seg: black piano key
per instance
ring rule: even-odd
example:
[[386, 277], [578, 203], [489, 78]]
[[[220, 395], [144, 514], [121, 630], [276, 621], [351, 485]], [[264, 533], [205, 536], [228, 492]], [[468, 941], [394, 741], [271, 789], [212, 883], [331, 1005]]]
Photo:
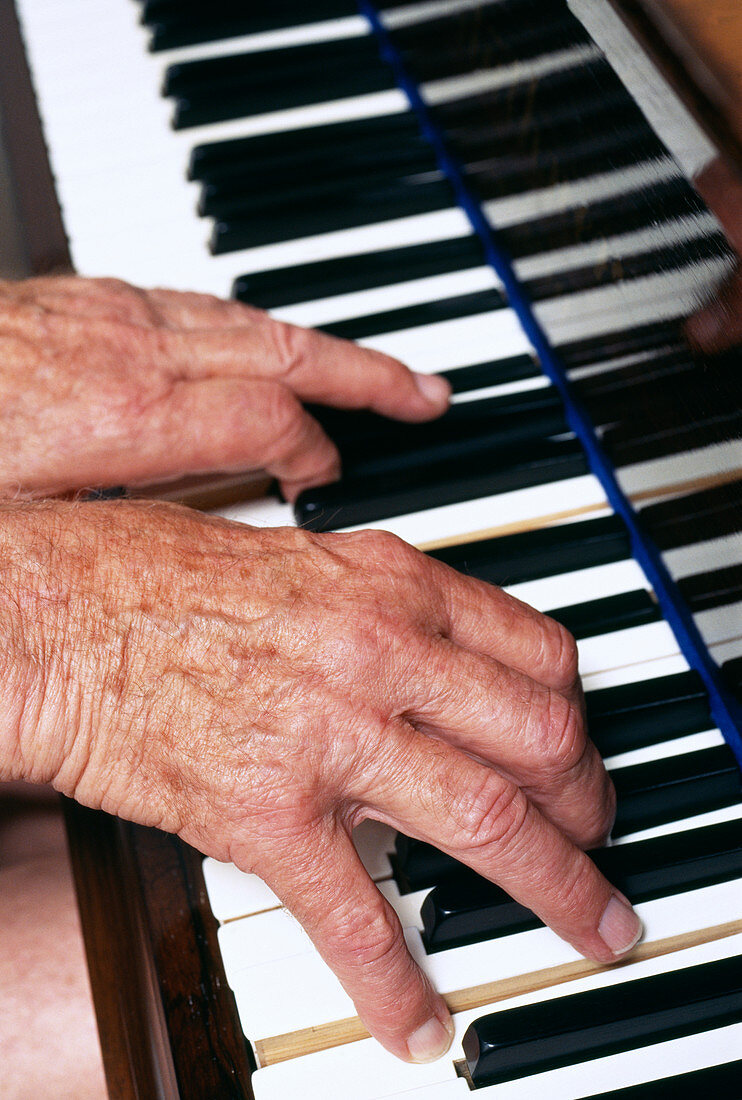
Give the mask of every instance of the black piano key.
[[[612, 771], [618, 797], [618, 816], [613, 835], [617, 837], [737, 803], [740, 796], [740, 776], [731, 749], [724, 745], [650, 763]], [[462, 866], [457, 860], [422, 841], [398, 834], [392, 862], [395, 880], [403, 893], [436, 886], [461, 873]]]
[[539, 253], [662, 224], [699, 213], [702, 208], [696, 194], [684, 180], [678, 178], [587, 205], [574, 207], [560, 213], [502, 228], [498, 232], [498, 238], [509, 255], [515, 259]]
[[646, 129], [646, 122], [635, 104], [620, 87], [617, 91], [588, 100], [583, 99], [553, 104], [549, 112], [529, 119], [528, 125], [524, 125], [522, 119], [497, 120], [490, 110], [482, 110], [483, 118], [477, 117], [478, 111], [468, 117], [463, 113], [458, 123], [448, 125], [445, 134], [448, 148], [462, 164], [502, 154], [510, 158], [558, 152], [570, 146], [577, 131], [583, 139], [621, 128]]
[[508, 303], [504, 291], [493, 287], [485, 290], [477, 291], [450, 298], [426, 302], [320, 326], [325, 333], [346, 339], [358, 340], [377, 335], [468, 316], [505, 308]]
[[447, 136], [455, 134], [457, 127], [475, 122], [490, 123], [493, 128], [515, 124], [520, 132], [528, 129], [524, 124], [524, 117], [536, 124], [564, 109], [578, 110], [610, 99], [619, 93], [624, 101], [631, 98], [606, 60], [600, 58], [585, 61], [570, 67], [518, 82], [480, 92], [458, 99], [428, 106], [429, 113]]
[[708, 609], [722, 606], [742, 600], [742, 563], [681, 578], [677, 583], [679, 589], [690, 609], [695, 613]]
[[514, 584], [626, 559], [630, 556], [629, 538], [619, 516], [612, 515], [596, 519], [556, 526], [457, 545], [429, 552], [431, 556], [466, 574], [501, 586]]
[[604, 757], [615, 755], [684, 735], [713, 728], [707, 693], [699, 673], [689, 671], [681, 673], [587, 692], [585, 696], [588, 733]]
[[365, 290], [381, 286], [482, 266], [485, 262], [481, 243], [474, 235], [459, 238], [304, 264], [242, 276], [235, 281], [232, 291], [233, 297], [269, 309], [304, 301]]
[[258, 9], [253, 3], [246, 7], [244, 0], [211, 0], [206, 10], [201, 0], [195, 4], [181, 0], [176, 4], [144, 4], [142, 20], [151, 28], [150, 48], [154, 50], [169, 49], [243, 35], [260, 33], [332, 19], [341, 18], [357, 14], [357, 6], [347, 0], [313, 0], [312, 5], [282, 4], [261, 5]]
[[339, 448], [345, 476], [351, 478], [364, 477], [387, 470], [400, 475], [414, 467], [445, 463], [459, 453], [465, 454], [467, 446], [477, 449], [487, 448], [508, 450], [515, 444], [565, 432], [566, 428], [560, 397], [551, 387], [453, 404], [439, 419], [417, 424], [400, 422], [366, 411], [345, 411], [319, 406], [307, 406]]
[[663, 550], [692, 545], [697, 542], [735, 534], [739, 531], [739, 518], [742, 505], [742, 481], [738, 480], [693, 493], [684, 494], [662, 502], [644, 507], [640, 514], [641, 520], [658, 547]]
[[368, 36], [247, 54], [241, 54], [175, 64], [166, 71], [163, 93], [174, 97], [173, 126], [178, 129], [388, 90], [394, 86], [392, 73], [379, 57], [375, 40]]
[[737, 1022], [742, 1012], [742, 957], [733, 957], [639, 979], [615, 983], [607, 987], [487, 1015], [469, 1026], [462, 1045], [468, 1069], [475, 1088], [491, 1085], [567, 1065]]
[[279, 216], [284, 208], [300, 208], [307, 213], [316, 205], [341, 205], [345, 194], [350, 191], [366, 195], [382, 186], [402, 190], [444, 179], [429, 149], [422, 152], [411, 149], [399, 157], [373, 161], [367, 164], [338, 161], [333, 172], [308, 176], [302, 171], [279, 178], [270, 178], [255, 172], [246, 177], [237, 177], [227, 182], [209, 183], [201, 188], [198, 204], [198, 215], [215, 217], [227, 220], [255, 219], [266, 215]]
[[584, 28], [566, 9], [544, 10], [543, 0], [501, 0], [497, 3], [393, 30], [390, 35], [410, 75], [419, 82], [434, 80], [487, 68], [497, 68], [516, 61], [540, 56], [554, 51], [588, 43], [589, 38]]
[[188, 178], [206, 183], [228, 180], [237, 175], [243, 175], [252, 168], [278, 167], [297, 163], [308, 157], [316, 157], [319, 163], [325, 158], [328, 151], [354, 149], [374, 151], [381, 144], [386, 148], [393, 148], [402, 143], [423, 147], [424, 142], [416, 116], [411, 111], [388, 115], [278, 132], [231, 139], [199, 145], [191, 151], [188, 169]]
[[676, 320], [629, 327], [604, 334], [598, 337], [587, 338], [555, 345], [555, 349], [563, 364], [570, 370], [605, 362], [614, 359], [659, 349], [683, 346], [680, 323]]
[[216, 254], [358, 226], [448, 208], [454, 203], [449, 181], [437, 179], [429, 182], [380, 185], [358, 190], [346, 189], [321, 204], [314, 204], [309, 209], [281, 208], [273, 213], [269, 207], [264, 207], [252, 218], [238, 217], [215, 221], [210, 240], [211, 251]]
[[[341, 68], [355, 69], [367, 76], [371, 72], [388, 72], [379, 59], [375, 37], [369, 34], [344, 39], [297, 45], [247, 53], [236, 53], [194, 60], [176, 62], [166, 68], [162, 90], [165, 96], [185, 97], [220, 90], [225, 93], [242, 88], [247, 89], [277, 87], [298, 75], [306, 72], [309, 78]], [[336, 98], [343, 98], [340, 92]]]
[[584, 1100], [698, 1100], [716, 1095], [720, 1097], [732, 1097], [742, 1093], [742, 1059], [700, 1069], [597, 1094], [593, 1094]]
[[[742, 874], [742, 821], [731, 821], [661, 837], [590, 851], [590, 857], [606, 878], [635, 904], [729, 880]], [[506, 891], [465, 868], [438, 884], [424, 900], [421, 909], [426, 951], [431, 952], [528, 930], [543, 924], [530, 910], [514, 901]]]
[[[301, 265], [243, 276], [234, 283], [233, 296], [267, 309], [300, 302], [478, 266], [485, 263], [480, 243], [473, 236]], [[691, 188], [683, 181], [672, 181], [613, 199], [505, 228], [498, 235], [509, 255], [516, 258], [592, 240], [599, 236], [631, 231], [661, 221], [670, 220], [696, 212], [699, 204]], [[672, 337], [677, 345], [678, 324], [674, 322], [663, 325], [642, 327], [636, 331], [635, 340], [643, 351], [651, 337], [656, 347]], [[597, 341], [581, 355], [602, 354], [603, 344]], [[564, 355], [574, 361], [582, 345], [564, 348]]]
[[596, 635], [643, 625], [658, 621], [662, 616], [656, 603], [647, 590], [636, 590], [547, 611], [549, 616], [557, 620], [571, 632], [578, 640]]
[[603, 262], [523, 281], [523, 286], [530, 300], [535, 302], [640, 278], [661, 272], [679, 271], [702, 260], [717, 257], [726, 250], [725, 239], [720, 235], [711, 235], [677, 245], [654, 249], [632, 255], [612, 256]]
[[612, 770], [611, 775], [616, 788], [618, 807], [612, 836], [619, 837], [672, 821], [732, 805], [742, 797], [742, 778], [735, 758], [729, 746], [721, 745], [710, 748]]
[[722, 665], [722, 674], [725, 682], [732, 693], [742, 703], [742, 656], [728, 660]]
[[501, 385], [540, 376], [542, 372], [540, 365], [533, 355], [524, 354], [506, 358], [438, 372], [451, 384], [453, 395], [493, 386]]
[[[683, 266], [695, 264], [700, 258], [718, 255], [719, 238], [706, 238], [696, 242], [652, 251], [537, 278], [523, 282], [524, 290], [533, 302], [642, 277], [658, 271], [680, 270]], [[435, 301], [355, 318], [321, 326], [325, 332], [348, 339], [355, 340], [493, 309], [503, 308], [508, 304], [504, 292], [493, 288], [439, 301]], [[631, 447], [637, 450], [649, 451], [658, 432], [651, 432], [637, 441], [635, 425], [632, 419], [626, 428], [619, 429], [624, 433], [631, 432]], [[737, 410], [725, 413], [724, 425], [718, 427], [705, 418], [711, 439], [724, 432], [727, 421], [736, 423]], [[618, 419], [618, 409], [613, 393], [608, 408], [611, 420]], [[597, 410], [607, 404], [604, 397], [603, 405], [588, 399], [588, 409], [595, 419]], [[646, 393], [646, 410], [656, 408], [651, 393]], [[634, 395], [627, 395], [624, 388], [620, 393], [624, 404], [635, 401]], [[642, 390], [646, 390], [650, 376], [642, 380], [638, 368], [634, 380], [641, 380]], [[692, 370], [692, 361], [680, 359], [680, 366]], [[613, 442], [614, 432], [607, 437]], [[591, 391], [585, 387], [588, 398]]]
[[581, 476], [587, 472], [586, 460], [577, 441], [569, 437], [565, 440], [537, 442], [524, 446], [517, 455], [512, 453], [504, 463], [502, 450], [497, 450], [494, 456], [479, 454], [474, 469], [469, 458], [450, 465], [451, 469], [430, 468], [425, 471], [426, 481], [416, 484], [404, 484], [399, 474], [358, 481], [354, 479], [303, 492], [295, 504], [296, 523], [313, 531], [325, 531], [361, 524], [425, 509]]
[[474, 165], [465, 166], [464, 176], [481, 201], [488, 201], [531, 190], [580, 179], [587, 175], [604, 173], [608, 164], [612, 170], [666, 157], [665, 149], [654, 134], [643, 125], [637, 124], [586, 137], [576, 136], [572, 142], [558, 149], [510, 156], [506, 153]]

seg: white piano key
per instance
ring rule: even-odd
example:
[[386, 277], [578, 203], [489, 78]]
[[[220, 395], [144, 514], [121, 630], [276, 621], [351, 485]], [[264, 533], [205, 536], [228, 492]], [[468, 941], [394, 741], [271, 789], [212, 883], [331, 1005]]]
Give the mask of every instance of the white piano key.
[[495, 385], [476, 390], [460, 392], [452, 395], [451, 404], [463, 404], [492, 397], [503, 397], [518, 393], [522, 393], [548, 387], [551, 383], [545, 375], [540, 374], [529, 378], [520, 379], [510, 383]]
[[585, 64], [600, 57], [600, 52], [591, 44], [582, 44], [525, 60], [520, 60], [492, 69], [482, 69], [423, 83], [420, 88], [421, 96], [429, 106], [433, 107], [441, 104], [542, 78], [552, 74]]
[[[490, 267], [478, 267], [329, 298], [283, 307], [273, 311], [275, 316], [292, 323], [310, 326], [323, 325], [346, 319], [500, 286], [500, 281]], [[714, 230], [717, 222], [709, 215], [704, 214], [648, 227], [643, 230], [530, 256], [515, 263], [516, 272], [522, 280], [547, 277], [585, 266], [605, 264], [615, 257], [645, 253], [653, 249], [694, 240]]]
[[694, 241], [718, 230], [718, 222], [711, 214], [702, 213], [653, 224], [638, 230], [537, 254], [515, 261], [514, 266], [517, 274], [522, 281], [568, 272], [582, 267], [608, 265], [614, 260], [624, 256], [645, 254], [650, 251]]
[[233, 988], [244, 970], [301, 955], [313, 950], [312, 942], [297, 920], [284, 908], [274, 908], [267, 911], [254, 914], [223, 924], [218, 931], [219, 946], [227, 978]]
[[250, 525], [263, 528], [269, 527], [296, 526], [292, 505], [279, 501], [277, 497], [268, 496], [260, 499], [235, 504], [219, 509], [216, 513], [224, 518]]
[[690, 667], [685, 657], [679, 653], [668, 656], [659, 656], [652, 659], [643, 664], [627, 665], [616, 668], [602, 670], [589, 674], [581, 673], [583, 686], [586, 691], [594, 690], [666, 676], [687, 671]]
[[564, 481], [437, 507], [352, 527], [346, 530], [377, 529], [388, 530], [416, 546], [430, 546], [449, 539], [460, 539], [505, 526], [519, 524], [565, 512], [590, 512], [605, 505], [605, 496], [598, 480], [591, 474]]
[[508, 593], [542, 611], [552, 610], [648, 587], [646, 576], [637, 562], [630, 558], [625, 560], [587, 568], [503, 587]]
[[661, 458], [617, 468], [617, 477], [624, 492], [633, 497], [649, 493], [656, 493], [661, 489], [673, 489], [719, 475], [742, 474], [742, 445], [739, 440], [731, 440], [726, 442], [680, 452]]
[[[447, 992], [534, 970], [538, 970], [578, 960], [579, 956], [568, 944], [558, 939], [550, 929], [541, 928], [427, 955], [419, 937], [409, 929], [407, 939], [413, 955], [441, 992]], [[716, 924], [738, 919], [742, 902], [742, 881], [733, 881], [639, 904], [635, 907], [645, 926], [647, 940], [657, 940], [708, 927], [710, 918]]]
[[[264, 952], [280, 951], [284, 941], [291, 954], [242, 967], [238, 952], [229, 954], [229, 966], [225, 963], [225, 973], [235, 995], [244, 1033], [253, 1041], [353, 1016], [352, 1003], [336, 978], [313, 949], [301, 953], [298, 949], [304, 934], [300, 931], [294, 936], [284, 927], [281, 932], [271, 927], [263, 947]], [[581, 956], [546, 927], [427, 955], [417, 929], [408, 927], [404, 933], [411, 953], [439, 991], [445, 993], [575, 961]], [[742, 881], [732, 881], [639, 904], [636, 908], [644, 924], [647, 940], [657, 940], [708, 927], [710, 913], [715, 924], [738, 919], [742, 897]], [[272, 914], [263, 914], [227, 924], [221, 933], [237, 940]], [[245, 957], [254, 958], [261, 954], [245, 946]], [[230, 969], [236, 957], [238, 970]]]
[[742, 819], [742, 801], [726, 807], [700, 814], [681, 820], [669, 822], [647, 829], [624, 835], [612, 841], [613, 845], [630, 843], [697, 829], [708, 826]]
[[715, 286], [729, 272], [729, 261], [723, 258], [700, 261], [677, 270], [614, 283], [608, 286], [577, 293], [536, 304], [534, 311], [552, 343], [556, 345], [606, 333], [621, 327], [627, 316], [637, 325], [677, 318], [693, 311], [711, 287]]
[[[456, 1080], [454, 1061], [462, 1057], [461, 1042], [469, 1024], [492, 1011], [500, 1011], [664, 972], [682, 966], [689, 966], [731, 957], [742, 951], [742, 936], [738, 935], [666, 956], [494, 1004], [456, 1014], [454, 1018], [456, 1033], [451, 1052], [439, 1061], [424, 1066], [401, 1063], [371, 1039], [307, 1055], [258, 1070], [252, 1079], [256, 1100], [325, 1100], [330, 1082], [334, 1094], [350, 1100], [384, 1100], [398, 1095], [427, 1097], [427, 1091]], [[703, 1047], [716, 1052], [710, 1055], [710, 1064], [724, 1060], [738, 1046], [728, 1044], [742, 1036], [742, 1023], [724, 1029], [714, 1046], [694, 1039], [675, 1040], [667, 1044], [667, 1059], [657, 1060], [652, 1056], [662, 1048], [654, 1045], [600, 1060], [612, 1075], [604, 1078], [605, 1088], [616, 1087], [616, 1083], [635, 1083], [643, 1078], [635, 1074], [643, 1072], [651, 1080], [651, 1073], [697, 1068]], [[594, 1091], [595, 1076], [585, 1076], [586, 1067], [595, 1070], [597, 1059], [583, 1064], [498, 1086], [485, 1090], [489, 1095], [508, 1100], [535, 1100], [544, 1096], [554, 1100], [573, 1100]], [[562, 1074], [561, 1091], [534, 1089], [533, 1082], [547, 1079], [559, 1081]], [[573, 1091], [576, 1077], [572, 1070], [579, 1074], [582, 1084], [580, 1091]], [[458, 1100], [465, 1094], [453, 1092], [453, 1096]], [[620, 1071], [612, 1069], [618, 1061]], [[639, 1071], [636, 1063], [644, 1063]]]
[[329, 324], [338, 321], [436, 301], [469, 293], [501, 287], [501, 282], [489, 266], [480, 266], [427, 277], [399, 282], [370, 289], [282, 307], [272, 310], [273, 316], [291, 323], [310, 327]]
[[742, 532], [731, 535], [719, 537], [664, 551], [663, 558], [668, 569], [675, 579], [736, 565], [742, 562]]
[[727, 605], [699, 612], [694, 615], [695, 622], [706, 645], [710, 646], [737, 639], [742, 638], [742, 600]]
[[236, 36], [211, 42], [205, 42], [158, 51], [153, 56], [162, 66], [212, 58], [313, 44], [367, 36], [371, 30], [369, 23], [361, 14], [342, 17]]
[[528, 191], [524, 193], [488, 201], [482, 204], [484, 213], [496, 229], [578, 208], [582, 205], [597, 202], [644, 189], [655, 184], [679, 178], [679, 171], [670, 157], [645, 161], [627, 168], [608, 170], [589, 177]]
[[431, 373], [489, 359], [495, 356], [502, 358], [531, 352], [532, 348], [514, 311], [510, 309], [498, 309], [484, 313], [375, 336], [359, 341], [360, 344], [399, 358], [414, 370]]
[[424, 900], [430, 891], [428, 888], [404, 894], [400, 893], [395, 881], [391, 879], [377, 884], [380, 891], [393, 907], [403, 928], [413, 928], [422, 933], [423, 927], [420, 911]]
[[267, 910], [274, 909], [281, 904], [280, 900], [258, 875], [241, 872], [234, 864], [221, 862], [207, 856], [203, 863], [203, 872], [210, 907], [217, 920], [222, 922]]
[[584, 679], [613, 668], [638, 664], [659, 658], [673, 656], [679, 652], [679, 645], [669, 625], [664, 620], [579, 640], [578, 646], [581, 674]]
[[742, 635], [723, 642], [716, 643], [712, 643], [709, 647], [712, 656], [719, 666], [725, 662], [742, 656]]
[[605, 766], [610, 770], [646, 763], [654, 760], [671, 758], [677, 756], [724, 744], [724, 737], [717, 728], [686, 735], [681, 737], [621, 753], [604, 759]]

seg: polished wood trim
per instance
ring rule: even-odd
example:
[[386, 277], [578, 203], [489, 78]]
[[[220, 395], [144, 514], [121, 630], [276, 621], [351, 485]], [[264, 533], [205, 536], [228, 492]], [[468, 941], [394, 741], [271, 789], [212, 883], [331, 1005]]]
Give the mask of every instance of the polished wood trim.
[[218, 925], [209, 907], [201, 868], [203, 857], [173, 836], [124, 822], [68, 801], [65, 809], [75, 879], [108, 1088], [112, 1100], [254, 1100], [250, 1080], [254, 1065], [239, 1023], [235, 1002], [225, 978], [216, 936]]
[[106, 1078], [110, 1100], [164, 1100], [169, 1095], [159, 1086], [160, 1074], [154, 1058], [150, 1032], [152, 1018], [157, 1016], [148, 975], [148, 966], [142, 956], [143, 944], [134, 907], [135, 895], [121, 873], [124, 858], [120, 823], [108, 815], [85, 808], [69, 800], [64, 800], [69, 845]]
[[68, 243], [56, 194], [42, 127], [13, 0], [0, 0], [0, 103], [2, 107], [2, 135], [7, 154], [28, 269], [34, 274], [44, 274], [71, 270], [71, 263]]
[[647, 50], [659, 69], [721, 151], [742, 171], [742, 11], [737, 0], [609, 0], [639, 43]]

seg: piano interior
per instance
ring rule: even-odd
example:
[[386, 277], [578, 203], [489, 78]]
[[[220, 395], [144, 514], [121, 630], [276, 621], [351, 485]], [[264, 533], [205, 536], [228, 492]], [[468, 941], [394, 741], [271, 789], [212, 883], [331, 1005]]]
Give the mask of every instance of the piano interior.
[[301, 523], [315, 530], [385, 527], [461, 570], [501, 585], [565, 623], [577, 636], [590, 725], [620, 793], [615, 840], [594, 859], [638, 907], [647, 935], [628, 963], [608, 969], [589, 964], [499, 889], [424, 844], [367, 821], [355, 836], [365, 866], [400, 916], [413, 955], [447, 997], [458, 1031], [450, 1056], [426, 1067], [400, 1064], [366, 1035], [346, 994], [277, 897], [256, 877], [204, 858], [175, 839], [68, 805], [68, 825], [111, 1097], [425, 1100], [613, 1097], [617, 1100], [709, 1095], [714, 1087], [742, 1096], [742, 725], [742, 382], [739, 347], [712, 357], [690, 349], [683, 325], [737, 263], [718, 218], [692, 186], [693, 177], [719, 154], [742, 167], [742, 17], [736, 3], [713, 0], [385, 0], [379, 6], [350, 0], [210, 0], [3, 0], [0, 98], [31, 265], [236, 296], [291, 321], [357, 340], [449, 378], [455, 394], [450, 412], [433, 425], [401, 427], [374, 415], [314, 410], [342, 450], [343, 480], [303, 494], [294, 510], [250, 477], [151, 488], [248, 523]]

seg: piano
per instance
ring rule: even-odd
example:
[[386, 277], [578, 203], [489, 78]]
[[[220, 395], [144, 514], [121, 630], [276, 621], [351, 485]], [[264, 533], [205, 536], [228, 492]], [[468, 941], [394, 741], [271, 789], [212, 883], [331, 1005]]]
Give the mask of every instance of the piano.
[[675, 0], [389, 0], [382, 3], [198, 0], [1, 0], [0, 96], [30, 260], [36, 271], [69, 270], [230, 295], [398, 355], [419, 370], [443, 371], [454, 385], [454, 407], [438, 424], [403, 428], [372, 416], [316, 410], [345, 457], [342, 482], [303, 494], [295, 509], [241, 479], [154, 489], [245, 522], [305, 524], [317, 530], [383, 526], [463, 570], [500, 584], [564, 621], [578, 637], [590, 726], [620, 791], [614, 843], [594, 857], [637, 903], [647, 935], [628, 964], [606, 969], [585, 962], [504, 894], [428, 847], [369, 821], [355, 837], [367, 868], [400, 915], [411, 949], [450, 1002], [458, 1031], [450, 1056], [428, 1067], [400, 1064], [365, 1035], [347, 998], [294, 921], [260, 880], [201, 856], [175, 838], [69, 805], [66, 812], [110, 1096], [453, 1100], [464, 1096], [639, 1099], [742, 1092], [742, 724], [742, 447], [739, 348], [712, 359], [690, 352], [681, 324], [736, 263], [717, 221], [688, 183], [718, 152], [742, 165], [740, 17], [733, 3]]

